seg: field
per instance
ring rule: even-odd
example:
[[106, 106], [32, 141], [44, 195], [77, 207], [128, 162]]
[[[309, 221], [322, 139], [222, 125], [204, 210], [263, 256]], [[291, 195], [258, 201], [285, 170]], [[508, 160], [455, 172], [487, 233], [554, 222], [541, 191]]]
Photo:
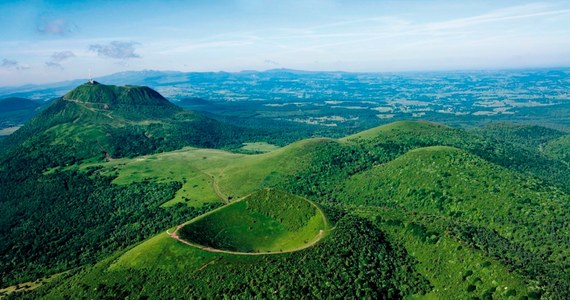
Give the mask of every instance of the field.
[[232, 160], [243, 155], [221, 151], [190, 148], [168, 153], [138, 157], [134, 159], [120, 159], [104, 164], [106, 172], [118, 172], [118, 176], [113, 182], [117, 184], [127, 184], [146, 181], [171, 182], [176, 181], [182, 183], [182, 187], [177, 192], [173, 199], [163, 204], [166, 208], [181, 202], [193, 207], [199, 207], [205, 203], [216, 202], [227, 199], [227, 197], [216, 193], [217, 189], [217, 182], [214, 176], [220, 173], [223, 165]]
[[312, 156], [312, 148], [324, 143], [338, 143], [328, 139], [311, 139], [301, 141], [267, 153], [251, 155], [240, 154], [212, 149], [185, 148], [181, 150], [152, 155], [142, 156], [132, 159], [117, 159], [104, 163], [95, 163], [83, 164], [80, 168], [85, 170], [90, 167], [103, 167], [101, 173], [109, 175], [116, 174], [117, 178], [113, 182], [117, 184], [129, 184], [135, 182], [151, 181], [162, 182], [180, 181], [183, 185], [174, 198], [162, 205], [171, 206], [177, 203], [185, 203], [196, 208], [205, 203], [220, 201], [224, 202], [242, 197], [260, 188], [273, 186], [282, 180], [284, 176], [291, 174], [309, 162]]
[[0, 129], [0, 136], [5, 136], [9, 135], [18, 130], [21, 126], [15, 126], [13, 127], [9, 127]]
[[4, 299], [4, 296], [8, 296], [16, 292], [28, 292], [38, 288], [45, 284], [55, 280], [59, 277], [65, 273], [57, 273], [52, 275], [48, 277], [40, 278], [34, 281], [26, 282], [22, 283], [12, 286], [5, 287], [0, 289], [0, 299]]

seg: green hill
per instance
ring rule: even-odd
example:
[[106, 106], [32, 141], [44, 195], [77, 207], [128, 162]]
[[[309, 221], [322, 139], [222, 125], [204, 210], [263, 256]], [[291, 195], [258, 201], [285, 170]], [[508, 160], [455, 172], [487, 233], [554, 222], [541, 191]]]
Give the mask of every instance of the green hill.
[[[436, 146], [449, 146], [461, 149], [478, 156], [493, 163], [541, 178], [562, 187], [570, 192], [570, 167], [561, 163], [557, 160], [549, 157], [539, 151], [538, 147], [520, 147], [520, 138], [506, 139], [498, 139], [489, 134], [480, 134], [429, 122], [418, 122], [402, 121], [375, 128], [347, 137], [341, 140], [355, 143], [364, 146], [380, 157], [389, 157], [388, 160], [407, 151], [421, 147]], [[534, 133], [538, 135], [535, 128]]]
[[66, 157], [58, 160], [73, 161], [92, 158], [117, 157], [132, 156], [171, 150], [187, 146], [195, 146], [216, 148], [231, 145], [238, 146], [247, 139], [247, 133], [243, 134], [236, 128], [180, 108], [171, 103], [155, 91], [147, 87], [129, 86], [122, 87], [99, 84], [95, 82], [83, 84], [59, 99], [13, 134], [2, 142], [4, 146], [4, 153], [22, 146], [27, 147], [40, 144], [62, 148], [71, 148]]
[[[0, 142], [0, 204], [2, 215], [0, 222], [0, 255], [3, 262], [0, 275], [2, 285], [41, 277], [45, 273], [59, 272], [87, 263], [93, 263], [104, 255], [154, 234], [164, 224], [173, 225], [187, 220], [183, 215], [203, 209], [175, 206], [165, 209], [160, 206], [172, 198], [183, 182], [173, 181], [163, 184], [156, 182], [144, 182], [119, 186], [112, 184], [113, 176], [95, 174], [93, 169], [79, 173], [73, 166], [86, 161], [94, 162], [111, 161], [121, 157], [128, 157], [177, 149], [189, 145], [207, 147], [241, 146], [248, 138], [248, 133], [198, 114], [178, 108], [150, 89], [143, 87], [116, 87], [99, 84], [87, 84], [79, 87], [53, 103], [18, 130]], [[36, 233], [34, 241], [20, 238], [23, 232], [35, 232], [39, 222], [44, 230]], [[73, 255], [77, 249], [83, 249], [84, 256]], [[89, 101], [102, 101], [110, 103], [108, 107], [103, 104]], [[123, 238], [112, 237], [111, 230]], [[95, 243], [102, 240], [107, 240], [103, 246]], [[69, 244], [60, 250], [62, 241]], [[113, 217], [101, 218], [112, 213]], [[80, 233], [70, 237], [73, 231]]]
[[160, 299], [181, 297], [190, 298], [273, 298], [306, 299], [353, 298], [400, 299], [409, 295], [426, 293], [430, 287], [429, 283], [414, 270], [415, 262], [399, 245], [388, 242], [383, 234], [370, 222], [354, 216], [344, 216], [337, 220], [334, 230], [315, 246], [299, 251], [269, 255], [236, 255], [207, 251], [186, 245], [170, 237], [164, 232], [120, 255], [115, 256], [53, 284], [51, 289], [39, 290], [36, 295], [48, 298], [141, 298]]
[[128, 86], [121, 87], [110, 85], [104, 85], [95, 81], [92, 83], [86, 83], [74, 89], [63, 96], [63, 100], [74, 101], [97, 104], [120, 105], [139, 105], [162, 106], [172, 106], [172, 104], [157, 92], [147, 87], [141, 86]]
[[433, 132], [453, 130], [453, 128], [441, 124], [422, 121], [418, 122], [408, 121], [397, 121], [389, 124], [373, 128], [342, 138], [341, 140], [351, 141], [352, 140], [372, 140], [387, 136], [392, 136], [398, 133], [414, 133], [410, 136], [402, 136], [402, 138], [412, 138], [415, 136], [419, 136], [426, 135]]
[[[484, 251], [490, 256], [504, 263], [510, 271], [523, 273], [529, 282], [536, 280], [551, 293], [557, 289], [568, 290], [567, 282], [559, 278], [568, 278], [568, 246], [570, 228], [565, 220], [570, 217], [570, 196], [534, 178], [522, 176], [504, 168], [495, 165], [459, 149], [447, 147], [428, 147], [413, 150], [391, 162], [353, 176], [335, 193], [335, 198], [347, 204], [385, 207], [390, 210], [398, 210], [422, 214], [424, 219], [420, 222], [411, 220], [422, 218], [408, 216], [400, 220], [416, 227], [416, 234], [426, 242], [437, 242], [439, 236], [447, 232], [459, 240]], [[433, 227], [433, 223], [440, 223], [439, 231], [429, 232], [426, 228]]]
[[[563, 182], [567, 166], [541, 152], [539, 147], [512, 147], [521, 143], [524, 130], [509, 134], [466, 131], [428, 122], [396, 122], [339, 140], [323, 138], [307, 139], [261, 154], [234, 153], [218, 149], [186, 148], [158, 153], [159, 147], [142, 156], [92, 160], [45, 169], [21, 182], [16, 189], [2, 186], [8, 193], [0, 195], [1, 210], [8, 212], [0, 245], [4, 263], [2, 278], [11, 284], [71, 269], [75, 270], [38, 290], [29, 297], [64, 298], [297, 298], [403, 298], [411, 296], [431, 299], [564, 298], [570, 294], [568, 283], [570, 232], [568, 226], [570, 197]], [[111, 120], [97, 104], [63, 100], [54, 111], [75, 116], [74, 122], [51, 127], [42, 134], [73, 146], [90, 135], [83, 129], [84, 119], [95, 125], [93, 135], [105, 136], [110, 149], [115, 124], [100, 128], [98, 120]], [[149, 133], [156, 124], [143, 124], [121, 112], [118, 106], [110, 111], [113, 120], [144, 126]], [[68, 231], [57, 231], [62, 225], [52, 220], [35, 227], [44, 215], [71, 224]], [[10, 184], [30, 173], [14, 166]], [[180, 111], [170, 120], [157, 118], [152, 121], [170, 125], [187, 113]], [[558, 133], [545, 130], [544, 142], [553, 140]], [[326, 215], [326, 221], [307, 199], [317, 204]], [[85, 253], [74, 261], [73, 253]], [[530, 130], [540, 136], [541, 128]], [[100, 221], [112, 215], [112, 222]], [[31, 147], [35, 144], [26, 141], [22, 144]], [[9, 169], [9, 161], [1, 165]], [[28, 165], [35, 169], [33, 160]]]
[[[346, 203], [355, 204], [376, 205], [402, 207], [409, 210], [422, 211], [449, 216], [461, 216], [463, 221], [492, 228], [505, 236], [521, 236], [536, 235], [536, 240], [553, 241], [570, 238], [569, 231], [565, 229], [563, 220], [570, 206], [570, 198], [564, 193], [545, 184], [539, 180], [528, 177], [524, 177], [504, 168], [489, 163], [480, 158], [455, 148], [445, 147], [427, 147], [413, 150], [391, 162], [356, 175], [347, 181], [339, 195]], [[532, 243], [544, 250], [555, 246], [543, 243]], [[535, 221], [551, 224], [546, 228], [536, 225]], [[552, 257], [558, 257], [560, 253], [552, 253]], [[512, 219], [517, 220], [518, 226], [512, 223]], [[554, 231], [550, 226], [560, 226]]]

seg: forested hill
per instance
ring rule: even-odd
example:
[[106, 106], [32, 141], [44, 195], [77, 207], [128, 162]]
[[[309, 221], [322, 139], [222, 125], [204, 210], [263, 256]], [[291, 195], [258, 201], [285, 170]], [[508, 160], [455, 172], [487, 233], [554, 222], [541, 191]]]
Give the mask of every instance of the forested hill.
[[72, 163], [86, 159], [107, 159], [120, 157], [141, 155], [177, 149], [187, 146], [218, 148], [240, 145], [250, 134], [234, 126], [227, 125], [197, 113], [185, 110], [171, 103], [157, 92], [147, 87], [137, 86], [118, 86], [106, 85], [96, 82], [89, 82], [79, 86], [55, 101], [47, 108], [2, 142], [3, 157], [18, 156], [17, 152], [29, 154], [39, 151], [44, 160], [46, 155], [51, 157], [45, 167]]
[[[2, 162], [0, 177], [0, 289], [66, 271], [64, 275], [27, 296], [34, 298], [100, 299], [105, 298], [255, 298], [330, 298], [336, 295], [346, 298], [398, 299], [424, 294], [430, 299], [568, 299], [570, 287], [568, 283], [569, 219], [568, 167], [551, 152], [543, 152], [549, 144], [560, 150], [566, 145], [563, 134], [536, 127], [522, 128], [498, 127], [486, 132], [467, 131], [429, 122], [396, 122], [340, 139], [308, 139], [263, 154], [249, 155], [210, 149], [187, 148], [182, 150], [114, 161], [78, 163], [61, 160], [74, 151], [72, 142], [81, 144], [89, 126], [114, 133], [114, 124], [102, 111], [82, 110], [82, 103], [60, 99], [51, 112], [74, 115], [74, 122], [50, 127], [45, 134], [54, 132], [61, 141], [65, 129], [75, 138], [39, 146], [26, 140], [17, 156]], [[168, 230], [220, 205], [243, 198], [265, 188], [282, 191], [276, 195], [295, 195], [318, 204], [333, 227], [313, 246], [291, 253], [246, 256], [208, 251], [181, 243], [167, 235]], [[265, 214], [251, 206], [231, 205], [217, 211], [222, 215], [203, 220], [214, 226], [239, 225], [244, 230], [213, 240], [238, 249], [266, 237], [254, 234], [262, 221], [281, 226], [286, 218]], [[542, 139], [519, 149], [517, 132], [527, 132]], [[306, 216], [299, 204], [281, 202], [283, 209], [296, 218]], [[308, 243], [318, 227], [307, 226], [297, 241]], [[130, 124], [141, 124], [112, 109], [113, 120], [120, 118]], [[180, 233], [195, 240], [201, 230]], [[48, 163], [57, 163], [66, 167], [45, 169]], [[124, 145], [127, 139], [121, 142], [109, 140], [110, 145]], [[155, 117], [152, 122], [172, 124]], [[249, 217], [244, 221], [235, 221], [244, 214]], [[68, 148], [57, 148], [65, 141]]]
[[[188, 146], [215, 148], [239, 146], [250, 137], [248, 132], [176, 106], [150, 88], [129, 86], [125, 87], [112, 86], [87, 82], [58, 99], [18, 130], [0, 142], [0, 228], [0, 256], [5, 258], [0, 264], [0, 285], [41, 277], [43, 272], [62, 271], [88, 262], [93, 263], [104, 253], [135, 243], [164, 228], [185, 220], [184, 216], [198, 212], [187, 208], [161, 209], [160, 205], [172, 198], [180, 183], [164, 184], [151, 182], [123, 187], [109, 184], [112, 178], [101, 176], [92, 176], [65, 170], [86, 161], [110, 161], [114, 159], [168, 151]], [[105, 246], [90, 247], [85, 244], [87, 239], [90, 243], [110, 235], [109, 226], [120, 226], [120, 236]], [[41, 227], [46, 239], [20, 240], [19, 236], [33, 232]], [[140, 230], [128, 226], [145, 223]], [[118, 209], [122, 212], [108, 215]]]

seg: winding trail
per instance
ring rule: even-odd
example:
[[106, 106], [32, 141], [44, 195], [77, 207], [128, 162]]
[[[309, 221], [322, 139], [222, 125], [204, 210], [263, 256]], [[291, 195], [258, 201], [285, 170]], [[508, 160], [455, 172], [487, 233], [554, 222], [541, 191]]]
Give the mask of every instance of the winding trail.
[[63, 98], [62, 96], [62, 100], [75, 103], [93, 112], [100, 112], [111, 119], [115, 119], [112, 116], [112, 112], [104, 109], [100, 109], [88, 106], [87, 103], [92, 104], [103, 105], [104, 108], [108, 103], [89, 102], [85, 102], [80, 100], [75, 99]]
[[196, 271], [200, 271], [206, 268], [207, 266], [212, 264], [222, 259], [222, 257], [217, 257], [209, 261], [197, 269]]
[[221, 190], [217, 181], [216, 177], [213, 175], [200, 170], [200, 172], [209, 177], [212, 181], [212, 188], [217, 196], [218, 196], [223, 203], [228, 204], [229, 202], [229, 196], [224, 194]]

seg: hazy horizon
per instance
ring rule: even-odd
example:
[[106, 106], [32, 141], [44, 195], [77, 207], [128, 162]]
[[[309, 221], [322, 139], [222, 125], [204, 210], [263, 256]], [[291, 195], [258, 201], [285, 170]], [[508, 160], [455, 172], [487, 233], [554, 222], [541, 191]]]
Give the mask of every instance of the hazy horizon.
[[157, 70], [186, 72], [264, 70], [281, 68], [314, 71], [384, 72], [545, 68], [570, 66], [570, 3], [561, 1], [472, 1], [461, 3], [450, 1], [288, 1], [228, 0], [214, 2], [148, 1], [109, 1], [70, 3], [63, 1], [18, 1], [0, 4], [0, 9], [7, 13], [0, 21], [0, 86], [47, 83], [86, 78], [90, 69], [94, 78], [124, 71]]
[[[535, 70], [563, 70], [570, 69], [570, 66], [541, 66], [537, 67], [523, 67], [489, 68], [455, 69], [429, 70], [431, 69], [421, 70], [384, 71], [356, 71], [334, 70], [313, 70], [284, 68], [268, 68], [263, 70], [247, 69], [232, 71], [221, 70], [201, 71], [195, 71], [191, 70], [187, 71], [175, 70], [144, 69], [140, 70], [123, 70], [106, 74], [103, 74], [92, 76], [92, 79], [97, 80], [103, 79], [106, 77], [133, 72], [162, 72], [166, 73], [170, 72], [189, 73], [231, 73], [254, 72], [260, 72], [277, 71], [281, 70], [286, 71], [311, 72], [316, 73], [322, 72], [339, 73], [351, 73], [356, 74], [360, 73], [365, 74], [404, 74], [441, 73], [450, 73], [503, 72], [530, 71]], [[87, 81], [89, 78], [89, 70], [84, 74], [80, 74], [78, 77], [61, 80], [50, 81], [39, 83], [28, 83], [9, 85], [2, 85], [0, 82], [0, 88], [13, 88], [24, 87], [30, 85], [38, 85], [38, 86], [55, 84], [56, 85], [60, 83], [77, 81], [78, 80], [83, 80]]]

